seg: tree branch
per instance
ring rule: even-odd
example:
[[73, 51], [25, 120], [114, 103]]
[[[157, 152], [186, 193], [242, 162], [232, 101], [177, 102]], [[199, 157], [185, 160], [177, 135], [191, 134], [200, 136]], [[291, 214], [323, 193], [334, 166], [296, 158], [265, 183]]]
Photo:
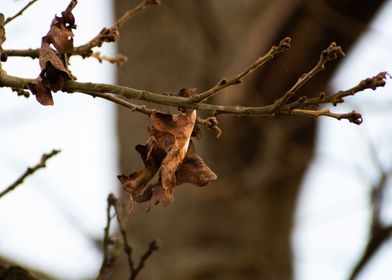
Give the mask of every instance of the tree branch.
[[143, 0], [143, 1], [133, 8], [129, 10], [128, 10], [123, 14], [121, 18], [116, 21], [116, 23], [111, 27], [113, 28], [117, 28], [117, 29], [121, 28], [123, 24], [133, 17], [141, 12], [147, 8], [153, 5], [158, 5], [160, 4], [160, 0]]
[[25, 179], [29, 176], [33, 174], [38, 170], [46, 167], [46, 164], [47, 160], [61, 152], [59, 151], [61, 150], [54, 150], [48, 154], [43, 154], [41, 158], [40, 162], [33, 167], [29, 168], [12, 184], [3, 191], [0, 194], [0, 198], [1, 198], [8, 193], [12, 191], [24, 182]]
[[148, 248], [146, 252], [141, 256], [139, 263], [134, 269], [133, 273], [131, 275], [130, 280], [132, 280], [136, 279], [136, 278], [141, 271], [143, 269], [146, 262], [153, 253], [159, 249], [158, 242], [154, 240], [150, 243]]
[[120, 230], [120, 232], [123, 242], [123, 248], [125, 253], [127, 257], [128, 264], [130, 269], [130, 278], [128, 279], [134, 280], [139, 274], [143, 268], [148, 258], [152, 255], [154, 251], [158, 250], [158, 245], [157, 241], [152, 241], [149, 245], [148, 249], [141, 257], [139, 262], [136, 267], [134, 263], [132, 257], [132, 248], [129, 243], [127, 236], [126, 228], [120, 208], [119, 201], [113, 194], [109, 194], [107, 200], [107, 205], [106, 218], [107, 222], [106, 226], [104, 230], [103, 251], [103, 261], [100, 270], [99, 274], [96, 279], [99, 280], [107, 279], [107, 277], [110, 273], [111, 268], [116, 260], [116, 257], [110, 254], [110, 246], [114, 244], [114, 240], [110, 239], [110, 227], [112, 218], [110, 209], [114, 207], [115, 215], [116, 215]]
[[343, 56], [345, 55], [340, 46], [339, 47], [334, 41], [329, 47], [322, 52], [318, 61], [314, 67], [308, 72], [302, 75], [292, 87], [280, 98], [275, 102], [275, 106], [278, 108], [282, 106], [286, 103], [297, 93], [300, 88], [314, 76], [319, 72], [325, 69], [325, 64], [330, 61], [335, 60], [339, 56]]
[[97, 275], [97, 280], [106, 279], [110, 272], [110, 270], [116, 259], [116, 256], [110, 254], [110, 246], [114, 243], [112, 239], [110, 237], [110, 227], [113, 216], [112, 218], [111, 214], [112, 198], [112, 194], [110, 194], [107, 199], [106, 223], [106, 227], [104, 228], [103, 249], [103, 260], [100, 269], [98, 277]]
[[[71, 93], [78, 92], [94, 96], [98, 96], [126, 106], [147, 114], [150, 111], [136, 105], [125, 104], [125, 102], [107, 94], [122, 96], [128, 99], [134, 99], [175, 107], [179, 107], [193, 109], [210, 113], [213, 115], [226, 114], [245, 116], [255, 115], [262, 116], [273, 116], [276, 114], [296, 114], [315, 117], [326, 116], [343, 119], [355, 120], [350, 117], [352, 113], [339, 115], [325, 112], [315, 112], [314, 107], [324, 103], [331, 103], [335, 105], [342, 102], [345, 97], [355, 94], [366, 89], [374, 89], [385, 86], [386, 80], [390, 75], [386, 72], [381, 72], [375, 76], [364, 80], [356, 86], [347, 90], [338, 92], [331, 95], [320, 94], [320, 96], [315, 98], [300, 97], [291, 103], [276, 107], [276, 103], [264, 106], [253, 106], [231, 105], [225, 106], [198, 102], [198, 103], [193, 102], [192, 97], [182, 97], [174, 95], [162, 94], [149, 91], [131, 88], [123, 86], [99, 83], [84, 83], [73, 81], [66, 82], [62, 91]], [[3, 69], [0, 73], [0, 86], [14, 88], [27, 89], [27, 84], [33, 82], [33, 79], [26, 79], [8, 75]], [[362, 118], [357, 112], [356, 120]], [[353, 121], [353, 123], [358, 123], [358, 121]], [[301, 109], [296, 111], [293, 109]]]
[[369, 262], [372, 257], [376, 254], [383, 245], [388, 238], [392, 236], [392, 224], [386, 225], [382, 222], [381, 215], [382, 208], [383, 204], [383, 199], [387, 186], [387, 182], [392, 174], [392, 170], [386, 171], [382, 169], [382, 166], [373, 149], [372, 153], [377, 165], [380, 169], [381, 175], [376, 185], [372, 189], [370, 199], [371, 197], [371, 221], [369, 229], [369, 237], [366, 245], [364, 250], [362, 254], [358, 260], [350, 274], [348, 279], [352, 280], [356, 279], [359, 274], [363, 269]]
[[256, 70], [268, 61], [272, 59], [276, 54], [287, 51], [291, 46], [290, 44], [291, 38], [287, 37], [282, 39], [278, 45], [272, 47], [265, 55], [260, 57], [253, 63], [235, 77], [229, 80], [223, 79], [219, 82], [213, 87], [206, 91], [197, 95], [191, 97], [192, 102], [199, 102], [204, 100], [212, 96], [218, 92], [230, 86], [239, 84], [245, 78]]
[[134, 273], [134, 265], [132, 257], [132, 248], [129, 243], [127, 236], [126, 227], [124, 222], [122, 218], [122, 213], [120, 213], [119, 204], [117, 198], [114, 197], [114, 195], [110, 195], [111, 203], [115, 210], [116, 215], [120, 230], [120, 233], [122, 237], [123, 241], [123, 248], [126, 255], [131, 274], [132, 276]]
[[5, 21], [5, 25], [7, 24], [19, 16], [21, 16], [25, 10], [26, 10], [32, 5], [39, 0], [33, 0], [31, 1], [24, 6], [20, 11], [13, 16], [12, 17], [8, 17]]
[[[124, 23], [144, 10], [151, 6], [160, 4], [160, 0], [144, 0], [133, 8], [128, 10], [109, 28], [103, 28], [96, 36], [86, 43], [80, 46], [74, 48], [70, 56], [74, 55], [78, 55], [84, 57], [88, 57], [93, 55], [92, 49], [96, 47], [100, 47], [105, 42], [114, 42], [118, 40], [119, 36], [119, 29]], [[30, 49], [18, 50], [4, 50], [4, 53], [8, 56], [16, 56], [29, 57], [34, 59], [39, 57], [40, 48], [33, 49], [29, 48]], [[120, 58], [123, 60], [123, 57]]]

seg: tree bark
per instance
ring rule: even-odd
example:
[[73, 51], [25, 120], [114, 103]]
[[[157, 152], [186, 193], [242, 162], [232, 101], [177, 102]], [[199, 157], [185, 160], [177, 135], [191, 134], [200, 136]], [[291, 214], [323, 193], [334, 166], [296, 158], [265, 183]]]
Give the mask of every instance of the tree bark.
[[[139, 279], [293, 279], [291, 233], [298, 194], [303, 175], [312, 157], [316, 124], [314, 120], [291, 116], [279, 117], [270, 119], [250, 117], [246, 118], [220, 117], [222, 136], [218, 141], [208, 130], [196, 147], [220, 178], [203, 189], [190, 186], [179, 187], [175, 192], [176, 200], [169, 208], [155, 207], [150, 214], [145, 214], [143, 206], [137, 208], [128, 220], [130, 239], [136, 252], [142, 252], [150, 240], [159, 237], [163, 248], [148, 261]], [[220, 103], [253, 105], [271, 103], [293, 85], [297, 78], [311, 68], [317, 60], [321, 51], [334, 40], [348, 51], [383, 2], [379, 0], [354, 1], [350, 0], [278, 1], [192, 0], [163, 0], [161, 6], [147, 11], [133, 20], [122, 30], [119, 51], [129, 57], [129, 62], [117, 71], [120, 84], [163, 92], [175, 92], [184, 87], [198, 87], [201, 91], [212, 86], [223, 77], [232, 77], [285, 36], [293, 37], [293, 49], [275, 59], [242, 84], [221, 93], [213, 100]], [[147, 139], [146, 127], [150, 122], [144, 117], [120, 108], [118, 112], [119, 158], [121, 172], [129, 173], [143, 166], [133, 147]], [[317, 95], [326, 88], [339, 62], [332, 62], [301, 90], [301, 95]], [[128, 272], [125, 262], [120, 260], [111, 279], [124, 279]], [[115, 1], [118, 16], [138, 1]], [[161, 108], [165, 111], [175, 112], [174, 108]]]

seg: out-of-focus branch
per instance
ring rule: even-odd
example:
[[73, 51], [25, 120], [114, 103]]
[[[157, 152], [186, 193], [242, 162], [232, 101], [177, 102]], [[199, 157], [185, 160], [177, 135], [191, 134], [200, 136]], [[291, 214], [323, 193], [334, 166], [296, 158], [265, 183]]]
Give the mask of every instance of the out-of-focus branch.
[[160, 0], [143, 0], [143, 1], [133, 8], [129, 10], [128, 10], [122, 15], [120, 19], [118, 19], [114, 25], [113, 24], [112, 28], [117, 28], [117, 29], [121, 28], [123, 24], [133, 17], [141, 12], [147, 8], [153, 5], [158, 5], [160, 4]]
[[97, 280], [99, 279], [100, 280], [107, 279], [110, 272], [111, 268], [114, 263], [117, 257], [113, 254], [111, 254], [110, 246], [114, 244], [113, 240], [110, 237], [110, 228], [111, 222], [113, 218], [111, 214], [112, 198], [112, 194], [110, 194], [107, 199], [106, 223], [106, 225], [104, 229], [103, 248], [103, 260], [100, 269], [98, 277], [97, 275]]
[[115, 210], [116, 215], [120, 230], [120, 233], [122, 237], [124, 253], [126, 254], [128, 263], [130, 270], [132, 276], [134, 273], [134, 263], [132, 257], [132, 248], [129, 243], [127, 235], [125, 222], [123, 220], [123, 216], [120, 210], [119, 201], [113, 196], [115, 195], [110, 195], [111, 203]]
[[153, 253], [159, 249], [158, 242], [154, 240], [155, 241], [150, 242], [149, 246], [147, 250], [141, 257], [139, 263], [135, 268], [134, 266], [133, 272], [131, 275], [130, 280], [132, 280], [136, 279], [136, 278], [144, 267], [144, 266], [146, 262]]
[[59, 151], [61, 150], [53, 150], [53, 151], [47, 154], [43, 154], [41, 158], [40, 162], [33, 167], [29, 168], [12, 184], [3, 191], [0, 194], [0, 198], [1, 198], [5, 195], [13, 190], [23, 183], [25, 179], [29, 176], [33, 174], [38, 170], [46, 167], [46, 164], [47, 160], [61, 152]]
[[382, 222], [381, 215], [382, 208], [383, 204], [383, 198], [387, 187], [387, 183], [388, 179], [392, 177], [392, 170], [386, 171], [382, 169], [382, 166], [375, 154], [374, 155], [375, 151], [373, 149], [373, 155], [376, 160], [377, 165], [380, 169], [381, 173], [380, 177], [376, 185], [372, 189], [370, 199], [371, 197], [371, 221], [369, 229], [369, 237], [366, 245], [364, 250], [362, 254], [355, 265], [348, 279], [352, 280], [356, 279], [365, 266], [369, 263], [370, 259], [375, 255], [392, 234], [392, 224], [386, 225]]
[[14, 266], [4, 267], [0, 264], [0, 279], [5, 280], [19, 280], [17, 279], [26, 280], [38, 280], [38, 278], [34, 277], [30, 272], [23, 268], [18, 266]]
[[134, 280], [139, 274], [143, 268], [148, 258], [152, 255], [154, 251], [158, 250], [158, 245], [156, 241], [152, 241], [149, 245], [148, 249], [141, 257], [137, 266], [135, 264], [132, 257], [132, 248], [129, 243], [127, 236], [126, 227], [123, 219], [123, 215], [120, 209], [120, 205], [118, 200], [113, 194], [109, 194], [107, 201], [107, 222], [106, 226], [104, 230], [103, 251], [103, 261], [101, 266], [99, 276], [98, 274], [97, 279], [101, 280], [106, 279], [110, 273], [112, 267], [117, 258], [118, 257], [111, 254], [110, 246], [116, 243], [110, 236], [110, 230], [111, 220], [115, 217], [111, 215], [111, 208], [114, 208], [115, 214], [119, 225], [121, 237], [123, 241], [123, 248], [125, 253], [127, 257], [128, 264], [130, 269], [130, 275], [129, 279]]
[[21, 16], [25, 10], [26, 10], [32, 5], [39, 0], [33, 0], [31, 1], [24, 6], [20, 11], [13, 16], [12, 17], [8, 17], [5, 21], [5, 24], [7, 24], [19, 16]]
[[95, 52], [90, 56], [94, 58], [95, 58], [101, 63], [104, 61], [106, 61], [110, 63], [115, 64], [118, 66], [120, 66], [128, 60], [128, 59], [126, 56], [119, 54], [113, 57], [111, 57], [103, 55], [102, 56], [100, 52]]

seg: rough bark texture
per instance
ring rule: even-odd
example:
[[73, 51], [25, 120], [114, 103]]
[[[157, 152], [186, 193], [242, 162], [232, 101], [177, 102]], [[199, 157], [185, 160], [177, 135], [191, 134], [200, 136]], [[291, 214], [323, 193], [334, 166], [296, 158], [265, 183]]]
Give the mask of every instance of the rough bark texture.
[[[290, 239], [298, 192], [302, 178], [313, 152], [315, 125], [313, 120], [293, 116], [269, 119], [221, 117], [223, 135], [218, 141], [206, 130], [202, 141], [196, 144], [207, 162], [219, 176], [219, 180], [203, 189], [185, 185], [176, 191], [176, 201], [168, 208], [156, 208], [148, 215], [139, 206], [129, 219], [130, 239], [135, 248], [135, 253], [140, 253], [150, 240], [159, 237], [163, 248], [150, 259], [139, 279], [292, 279], [293, 273]], [[286, 35], [293, 38], [293, 49], [273, 61], [243, 84], [219, 94], [214, 101], [235, 104], [264, 104], [277, 98], [317, 61], [319, 53], [333, 41], [339, 42], [347, 52], [383, 1], [321, 0], [308, 1], [212, 0], [163, 0], [161, 6], [147, 11], [133, 20], [122, 30], [119, 51], [129, 56], [129, 62], [119, 69], [119, 83], [159, 91], [176, 92], [183, 87], [198, 87], [202, 90], [214, 85], [220, 78], [234, 75]], [[121, 172], [128, 173], [142, 167], [133, 146], [145, 142], [147, 118], [120, 108], [118, 112], [119, 156]], [[311, 95], [327, 89], [327, 83], [338, 64], [334, 62], [300, 91], [305, 95]], [[120, 261], [111, 279], [124, 279], [128, 272], [126, 265]], [[116, 1], [118, 15], [138, 1]]]

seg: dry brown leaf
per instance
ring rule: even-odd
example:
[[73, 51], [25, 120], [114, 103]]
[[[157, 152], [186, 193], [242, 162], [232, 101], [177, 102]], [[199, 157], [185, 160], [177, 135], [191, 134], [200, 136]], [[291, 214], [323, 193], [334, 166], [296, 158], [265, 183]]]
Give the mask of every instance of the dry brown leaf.
[[193, 142], [191, 141], [185, 158], [176, 172], [177, 184], [178, 185], [185, 183], [191, 183], [197, 186], [202, 187], [208, 184], [209, 182], [217, 179], [217, 175], [208, 167], [200, 156], [196, 152]]
[[[75, 27], [75, 19], [72, 13], [72, 9], [76, 6], [78, 0], [72, 0], [66, 9], [66, 10], [61, 13], [61, 17], [56, 16], [53, 20], [49, 31], [46, 36], [42, 37], [41, 46], [39, 54], [39, 61], [41, 72], [34, 82], [27, 85], [30, 90], [36, 97], [37, 101], [43, 105], [52, 105], [54, 104], [51, 92], [55, 92], [59, 90], [63, 89], [66, 80], [70, 80], [75, 79], [67, 68], [67, 64], [65, 61], [65, 53], [70, 53], [73, 49], [73, 33], [72, 31]], [[51, 48], [51, 43], [56, 48], [58, 52]]]
[[[190, 139], [192, 135], [198, 135], [194, 133], [194, 128], [196, 120], [196, 110], [188, 110], [183, 113], [176, 115], [155, 112], [150, 115], [152, 125], [148, 130], [150, 136], [145, 145], [139, 145], [135, 147], [141, 156], [146, 168], [133, 173], [128, 176], [122, 175], [118, 177], [125, 191], [131, 193], [132, 197], [135, 202], [143, 202], [150, 201], [150, 207], [160, 202], [167, 207], [173, 200], [173, 194], [175, 186], [185, 183], [191, 183], [198, 186], [203, 186], [216, 179], [216, 175], [204, 162], [196, 153], [194, 146]], [[158, 181], [154, 183], [150, 182], [154, 176], [159, 170], [159, 176]]]
[[27, 85], [30, 90], [35, 96], [38, 102], [43, 105], [47, 106], [48, 105], [53, 105], [54, 103], [51, 92], [51, 90], [43, 84], [42, 78], [39, 76], [33, 81], [35, 82], [31, 83], [27, 84]]
[[67, 53], [71, 53], [74, 47], [73, 44], [73, 37], [74, 35], [72, 29], [76, 29], [75, 23], [75, 19], [72, 13], [72, 9], [76, 6], [77, 2], [76, 0], [71, 1], [66, 10], [61, 13], [62, 17], [55, 16], [51, 24], [50, 29], [47, 35], [50, 39], [50, 41], [61, 54]]
[[40, 77], [42, 77], [43, 81], [48, 87], [50, 89], [55, 92], [62, 89], [64, 86], [65, 80], [69, 80], [73, 79], [73, 77], [66, 68], [63, 62], [53, 49], [50, 46], [48, 37], [42, 37], [42, 42], [39, 57], [39, 61], [41, 69]]

